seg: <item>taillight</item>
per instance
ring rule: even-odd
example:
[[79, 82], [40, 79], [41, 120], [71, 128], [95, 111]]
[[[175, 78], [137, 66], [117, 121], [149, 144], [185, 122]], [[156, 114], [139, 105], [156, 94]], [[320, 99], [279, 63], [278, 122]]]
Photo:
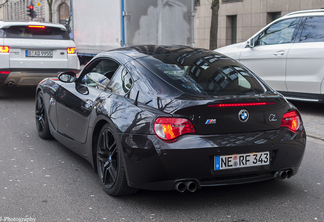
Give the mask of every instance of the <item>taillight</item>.
[[281, 124], [281, 127], [286, 127], [290, 129], [292, 131], [296, 131], [300, 128], [301, 122], [300, 116], [299, 115], [297, 111], [290, 111], [292, 112], [285, 113], [283, 116]]
[[70, 54], [76, 54], [76, 48], [74, 47], [69, 47], [71, 48], [67, 48], [67, 53]]
[[0, 53], [9, 53], [9, 46], [0, 46]]
[[180, 118], [166, 118], [162, 117], [157, 119], [156, 120], [154, 124], [154, 130], [156, 135], [160, 138], [164, 140], [170, 140], [174, 139], [179, 136], [188, 133], [195, 133], [195, 130], [192, 124], [188, 119]]
[[234, 103], [218, 104], [209, 104], [208, 107], [232, 107], [249, 106], [255, 106], [272, 105], [276, 103], [274, 102], [252, 102], [250, 103]]
[[0, 71], [0, 74], [10, 74], [10, 71]]

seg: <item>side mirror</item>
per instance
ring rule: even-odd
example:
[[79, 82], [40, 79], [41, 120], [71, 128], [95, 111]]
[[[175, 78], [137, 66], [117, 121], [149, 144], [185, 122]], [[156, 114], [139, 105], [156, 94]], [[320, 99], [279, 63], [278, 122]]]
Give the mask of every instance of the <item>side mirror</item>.
[[255, 44], [254, 46], [254, 38], [250, 38], [247, 42], [247, 46], [251, 48], [254, 48]]
[[61, 81], [67, 83], [71, 83], [75, 81], [76, 79], [76, 73], [73, 71], [65, 71], [67, 72], [63, 72], [59, 73], [58, 78]]

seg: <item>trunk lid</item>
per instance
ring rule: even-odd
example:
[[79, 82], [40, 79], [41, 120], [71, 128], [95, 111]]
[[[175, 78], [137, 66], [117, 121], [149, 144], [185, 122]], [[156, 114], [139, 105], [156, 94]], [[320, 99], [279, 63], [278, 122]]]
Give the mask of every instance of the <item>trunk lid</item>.
[[62, 68], [67, 68], [68, 62], [67, 47], [74, 47], [70, 40], [58, 40], [30, 39], [26, 39], [4, 38], [4, 45], [8, 45], [10, 48], [10, 53], [9, 57], [10, 61], [10, 68], [55, 68], [59, 67]]
[[224, 100], [210, 101], [205, 104], [186, 107], [178, 110], [173, 114], [184, 116], [192, 121], [193, 124], [197, 133], [203, 135], [212, 134], [229, 133], [250, 132], [272, 130], [280, 128], [282, 117], [288, 111], [290, 107], [283, 97], [268, 98], [240, 99]]

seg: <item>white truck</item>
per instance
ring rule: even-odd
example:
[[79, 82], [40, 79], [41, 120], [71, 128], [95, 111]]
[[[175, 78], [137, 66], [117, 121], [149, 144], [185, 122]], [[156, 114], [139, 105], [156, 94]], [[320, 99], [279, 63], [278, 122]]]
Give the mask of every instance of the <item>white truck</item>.
[[185, 45], [194, 46], [194, 0], [95, 0], [91, 1], [87, 0], [71, 0], [71, 14], [67, 24], [70, 36], [76, 43], [78, 54], [81, 64], [85, 63], [92, 57], [98, 53], [104, 51], [122, 46], [148, 44], [171, 45]]

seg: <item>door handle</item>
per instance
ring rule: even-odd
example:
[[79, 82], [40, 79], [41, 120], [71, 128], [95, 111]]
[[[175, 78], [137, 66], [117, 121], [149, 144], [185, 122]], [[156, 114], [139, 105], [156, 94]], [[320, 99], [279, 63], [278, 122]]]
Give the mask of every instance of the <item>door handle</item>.
[[283, 50], [281, 51], [276, 52], [272, 55], [276, 56], [280, 56], [284, 55], [284, 51]]

